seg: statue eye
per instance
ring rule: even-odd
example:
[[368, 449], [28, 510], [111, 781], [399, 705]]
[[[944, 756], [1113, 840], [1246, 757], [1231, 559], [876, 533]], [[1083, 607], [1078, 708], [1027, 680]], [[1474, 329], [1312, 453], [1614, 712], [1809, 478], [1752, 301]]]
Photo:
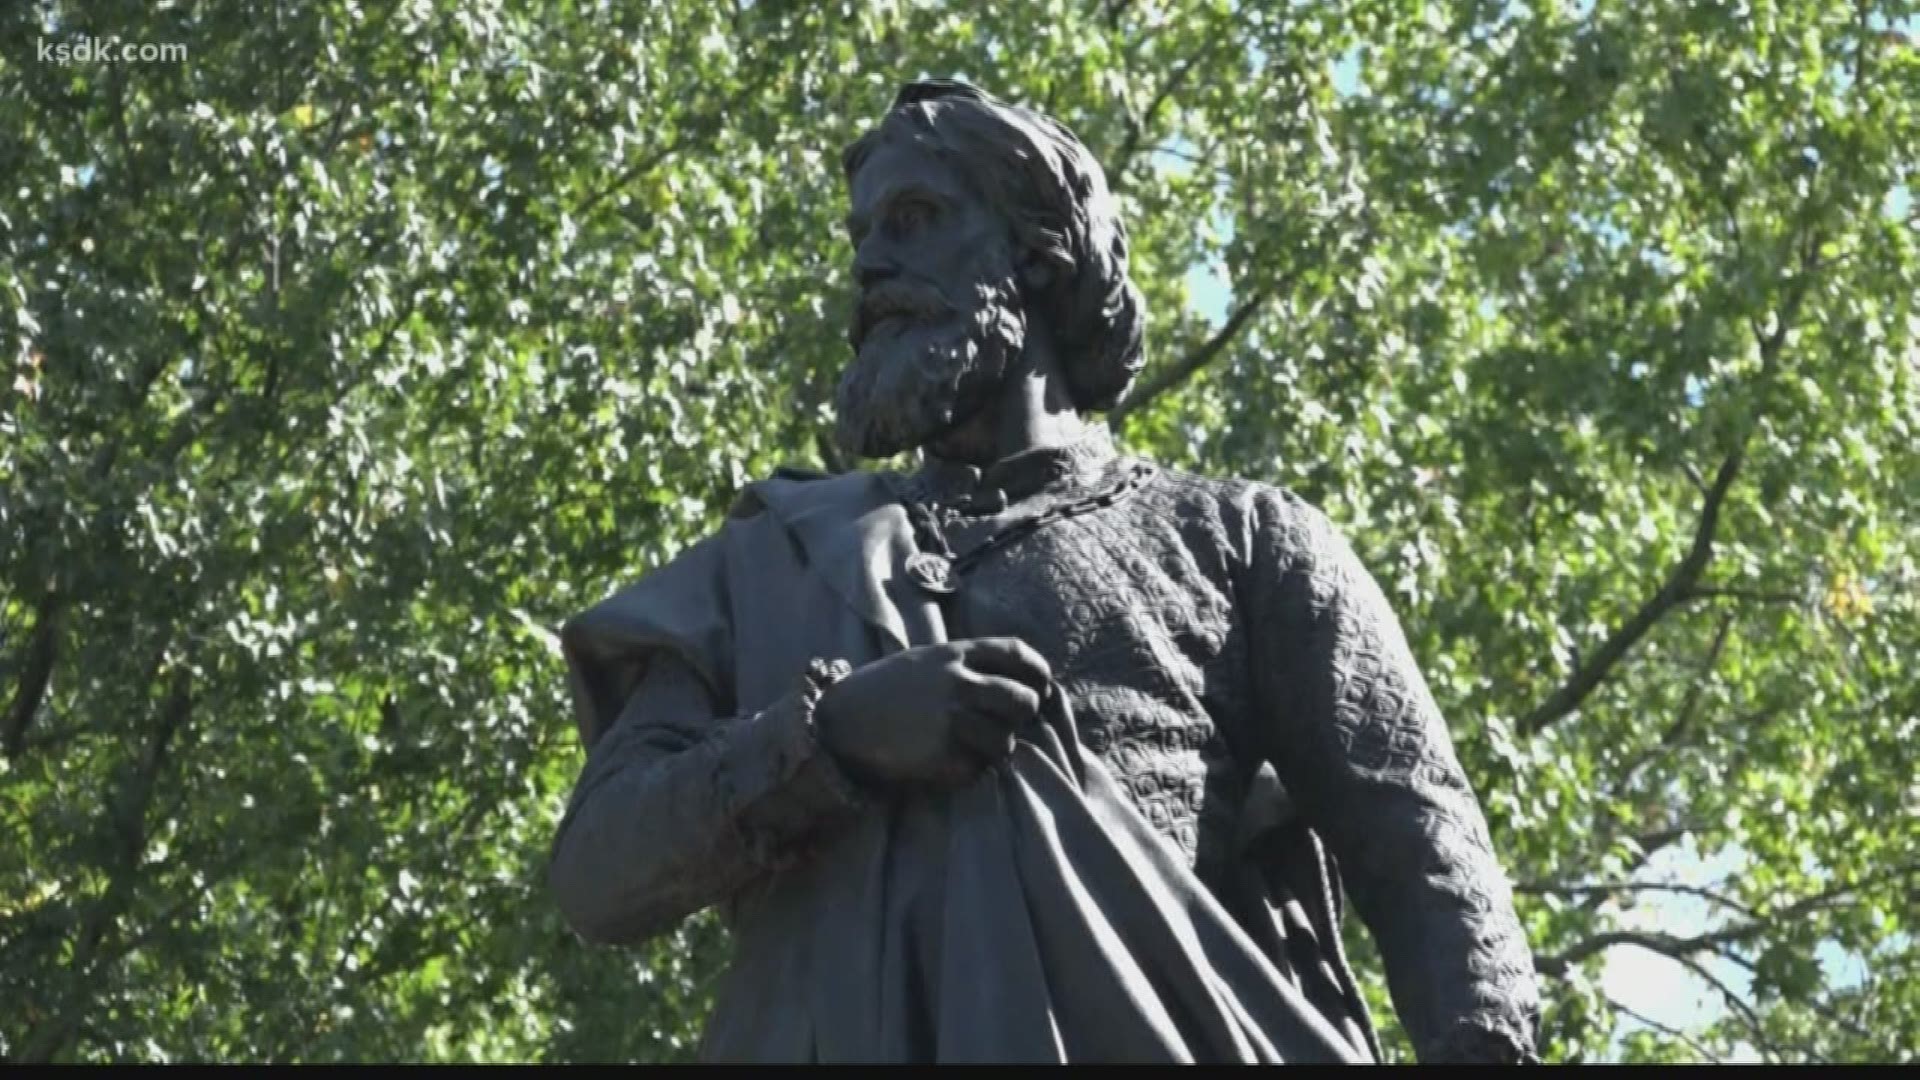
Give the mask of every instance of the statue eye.
[[895, 207], [891, 215], [894, 227], [902, 234], [910, 233], [918, 230], [930, 223], [934, 216], [934, 209], [930, 203], [921, 199], [912, 199], [903, 202]]

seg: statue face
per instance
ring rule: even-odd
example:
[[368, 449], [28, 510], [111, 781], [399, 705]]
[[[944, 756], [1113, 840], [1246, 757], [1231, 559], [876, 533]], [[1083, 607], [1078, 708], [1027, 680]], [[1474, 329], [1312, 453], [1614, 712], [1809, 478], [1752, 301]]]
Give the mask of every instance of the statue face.
[[1012, 361], [1023, 352], [1026, 328], [1018, 290], [1008, 225], [994, 209], [972, 192], [948, 164], [910, 139], [896, 136], [883, 139], [852, 178], [848, 227], [855, 254], [854, 275], [860, 291], [848, 337], [855, 354], [838, 387], [836, 440], [848, 451], [864, 457], [884, 457], [919, 446], [968, 419], [993, 401]]

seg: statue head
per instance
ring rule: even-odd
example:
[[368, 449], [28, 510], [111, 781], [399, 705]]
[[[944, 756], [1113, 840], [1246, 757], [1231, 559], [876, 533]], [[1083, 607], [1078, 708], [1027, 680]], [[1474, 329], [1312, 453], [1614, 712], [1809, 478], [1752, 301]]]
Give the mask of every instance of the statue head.
[[839, 384], [837, 440], [851, 453], [878, 458], [923, 445], [998, 401], [1000, 387], [1028, 348], [1030, 330], [1043, 327], [1074, 407], [1083, 413], [1113, 406], [1143, 364], [1143, 299], [1128, 277], [1126, 233], [1098, 162], [1069, 130], [1048, 116], [1006, 104], [965, 83], [940, 80], [907, 84], [879, 123], [847, 148], [842, 159], [852, 195], [848, 223], [859, 295], [848, 337], [855, 354]]

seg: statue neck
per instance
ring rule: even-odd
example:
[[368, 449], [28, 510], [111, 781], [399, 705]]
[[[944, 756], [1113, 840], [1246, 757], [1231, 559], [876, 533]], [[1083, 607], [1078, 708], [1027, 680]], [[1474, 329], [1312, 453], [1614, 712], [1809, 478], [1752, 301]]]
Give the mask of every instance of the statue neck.
[[1002, 381], [999, 398], [951, 431], [931, 441], [924, 449], [928, 458], [985, 469], [999, 461], [1033, 450], [1068, 446], [1083, 440], [1091, 425], [1073, 405], [1064, 373], [1050, 334], [1039, 320], [1029, 319], [1026, 348]]

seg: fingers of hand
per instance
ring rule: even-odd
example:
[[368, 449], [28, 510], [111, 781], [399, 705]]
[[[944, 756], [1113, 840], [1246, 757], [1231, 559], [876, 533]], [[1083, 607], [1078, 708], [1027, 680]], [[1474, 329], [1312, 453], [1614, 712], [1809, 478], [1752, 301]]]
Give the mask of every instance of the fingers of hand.
[[1014, 741], [1012, 728], [1003, 717], [982, 708], [963, 706], [955, 713], [950, 730], [952, 738], [957, 745], [981, 762], [990, 763], [1001, 760], [1012, 752]]
[[1007, 677], [969, 673], [961, 678], [956, 689], [956, 697], [964, 705], [1000, 718], [1006, 728], [1010, 730], [1032, 719], [1041, 707], [1042, 695], [1026, 683]]
[[971, 639], [965, 643], [962, 656], [968, 667], [980, 673], [1016, 680], [1041, 694], [1046, 692], [1051, 682], [1052, 674], [1048, 661], [1030, 646], [1016, 637]]
[[986, 675], [968, 675], [956, 687], [955, 741], [988, 762], [999, 760], [1012, 752], [1016, 730], [1031, 721], [1040, 707], [1041, 695], [1029, 686], [1015, 679]]

